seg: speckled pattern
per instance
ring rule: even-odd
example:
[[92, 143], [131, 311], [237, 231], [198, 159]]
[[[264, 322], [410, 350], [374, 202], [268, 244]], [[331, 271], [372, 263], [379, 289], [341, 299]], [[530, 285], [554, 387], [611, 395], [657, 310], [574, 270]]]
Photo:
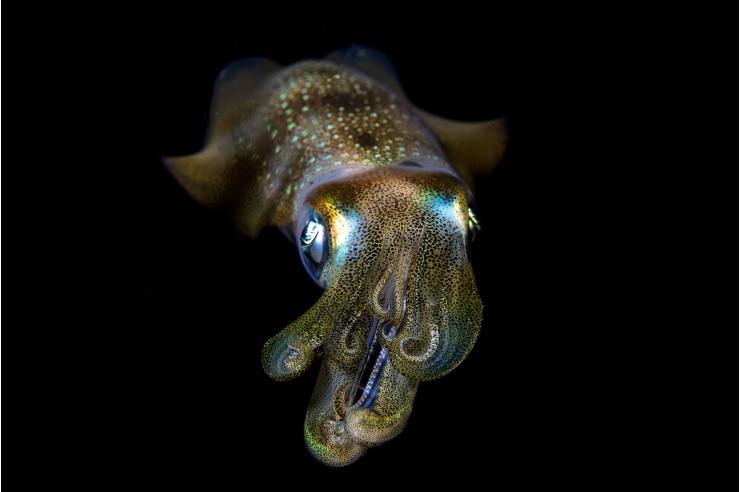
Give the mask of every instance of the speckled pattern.
[[318, 357], [323, 356], [319, 377], [305, 417], [305, 441], [311, 453], [330, 467], [350, 464], [371, 448], [398, 435], [406, 425], [420, 381], [441, 377], [455, 368], [472, 349], [480, 329], [483, 309], [467, 253], [475, 224], [469, 208], [470, 191], [450, 163], [458, 154], [462, 163], [466, 158], [451, 144], [452, 156], [443, 147], [446, 127], [439, 119], [430, 120], [412, 106], [400, 91], [389, 64], [381, 54], [361, 47], [330, 55], [326, 60], [300, 62], [284, 69], [265, 59], [249, 59], [229, 65], [219, 77], [212, 104], [211, 125], [204, 150], [195, 155], [164, 160], [175, 177], [202, 204], [223, 209], [245, 233], [256, 235], [263, 226], [278, 226], [299, 239], [309, 210], [317, 212], [325, 224], [328, 256], [316, 280], [327, 290], [312, 308], [265, 344], [262, 363], [268, 375], [280, 382], [302, 374]]

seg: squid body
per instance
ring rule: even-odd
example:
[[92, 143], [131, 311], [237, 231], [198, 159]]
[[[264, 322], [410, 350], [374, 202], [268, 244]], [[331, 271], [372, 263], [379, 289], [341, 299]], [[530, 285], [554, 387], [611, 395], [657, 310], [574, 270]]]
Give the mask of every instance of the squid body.
[[243, 233], [255, 237], [264, 226], [280, 227], [295, 244], [308, 273], [325, 291], [312, 308], [265, 343], [262, 353], [263, 368], [270, 377], [280, 382], [299, 376], [316, 360], [322, 358], [318, 379], [305, 416], [304, 433], [306, 445], [315, 458], [328, 466], [348, 466], [370, 449], [399, 435], [408, 421], [419, 383], [446, 375], [465, 359], [479, 335], [483, 309], [468, 256], [470, 244], [479, 226], [470, 204], [472, 178], [490, 171], [502, 157], [507, 137], [503, 120], [470, 123], [450, 121], [419, 110], [405, 96], [391, 64], [382, 53], [358, 45], [320, 60], [307, 60], [284, 67], [265, 58], [249, 58], [231, 64], [221, 72], [215, 86], [204, 149], [193, 155], [162, 159], [174, 177], [196, 201], [227, 213]]

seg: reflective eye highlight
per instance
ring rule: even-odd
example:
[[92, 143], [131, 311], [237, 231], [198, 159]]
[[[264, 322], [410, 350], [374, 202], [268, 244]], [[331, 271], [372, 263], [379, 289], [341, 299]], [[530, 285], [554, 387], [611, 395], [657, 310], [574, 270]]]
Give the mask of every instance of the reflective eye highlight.
[[326, 281], [322, 282], [320, 280], [321, 274], [328, 258], [328, 238], [325, 224], [322, 218], [315, 210], [311, 209], [307, 214], [305, 220], [305, 225], [300, 237], [299, 246], [302, 252], [301, 258], [305, 268], [315, 281], [322, 287], [326, 287]]
[[476, 215], [473, 211], [472, 208], [468, 208], [468, 231], [470, 243], [474, 240], [476, 236], [478, 231], [480, 231], [481, 227]]
[[301, 240], [304, 253], [317, 263], [321, 262], [325, 241], [325, 230], [319, 222], [311, 221], [306, 224]]

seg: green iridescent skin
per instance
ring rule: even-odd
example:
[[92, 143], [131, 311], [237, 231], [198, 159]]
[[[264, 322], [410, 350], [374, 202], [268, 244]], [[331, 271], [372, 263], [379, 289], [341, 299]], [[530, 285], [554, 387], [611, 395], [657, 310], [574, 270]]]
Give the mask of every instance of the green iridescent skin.
[[[477, 222], [469, 210], [470, 191], [464, 180], [495, 165], [502, 153], [506, 134], [500, 121], [467, 124], [443, 120], [415, 108], [403, 95], [390, 65], [381, 54], [364, 48], [353, 48], [318, 60], [306, 61], [284, 68], [266, 59], [248, 59], [227, 67], [217, 80], [206, 147], [196, 155], [164, 159], [176, 179], [201, 203], [227, 211], [246, 234], [256, 235], [263, 226], [278, 226], [298, 243], [308, 210], [315, 210], [325, 223], [328, 257], [316, 281], [327, 289], [311, 309], [267, 342], [262, 353], [266, 374], [279, 381], [297, 377], [323, 354], [319, 377], [305, 417], [305, 440], [314, 457], [330, 466], [343, 466], [353, 462], [369, 449], [398, 435], [408, 421], [419, 382], [443, 376], [456, 367], [472, 349], [480, 329], [483, 310], [468, 257], [469, 241]], [[388, 362], [375, 364], [370, 352]]]

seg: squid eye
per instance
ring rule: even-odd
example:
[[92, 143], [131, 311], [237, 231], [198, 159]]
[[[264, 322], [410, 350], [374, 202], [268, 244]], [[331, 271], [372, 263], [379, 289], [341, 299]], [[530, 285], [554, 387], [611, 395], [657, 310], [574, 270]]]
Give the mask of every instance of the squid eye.
[[481, 230], [480, 224], [476, 215], [470, 206], [468, 209], [468, 233], [469, 241], [472, 243], [476, 236], [477, 232]]
[[320, 281], [321, 274], [328, 258], [328, 238], [325, 224], [322, 218], [315, 210], [311, 209], [306, 215], [305, 222], [299, 241], [299, 246], [301, 250], [301, 258], [304, 266], [314, 281], [322, 287], [326, 287], [326, 280]]

